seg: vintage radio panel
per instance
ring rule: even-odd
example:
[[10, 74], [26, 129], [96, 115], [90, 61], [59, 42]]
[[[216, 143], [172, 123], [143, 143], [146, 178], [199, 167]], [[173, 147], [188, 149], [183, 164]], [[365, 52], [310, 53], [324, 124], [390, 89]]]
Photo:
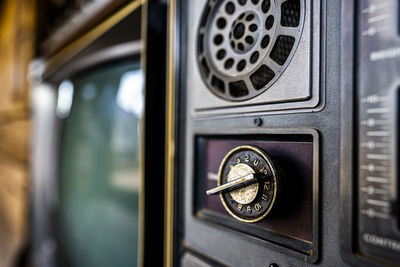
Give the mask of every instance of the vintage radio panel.
[[[175, 151], [176, 196], [175, 200], [177, 217], [175, 228], [180, 235], [175, 244], [174, 264], [186, 266], [200, 264], [243, 266], [261, 266], [291, 260], [295, 266], [319, 262], [321, 247], [321, 208], [338, 207], [339, 202], [321, 201], [321, 165], [325, 170], [326, 175], [339, 172], [338, 166], [330, 165], [326, 159], [332, 155], [338, 156], [338, 146], [320, 151], [329, 142], [338, 142], [339, 132], [330, 130], [338, 127], [338, 110], [333, 106], [325, 107], [325, 97], [331, 97], [331, 105], [339, 101], [339, 87], [329, 92], [325, 88], [324, 52], [326, 48], [324, 39], [325, 1], [293, 0], [202, 0], [198, 1], [177, 1], [175, 23], [180, 26], [177, 35], [178, 49], [177, 103], [180, 116], [175, 114], [175, 128], [178, 132]], [[332, 179], [326, 181], [323, 186], [327, 188], [337, 186], [338, 182]], [[324, 216], [329, 216], [330, 220], [336, 220], [332, 209]], [[333, 238], [336, 228], [329, 233], [329, 238]], [[340, 17], [335, 17], [338, 25]]]
[[201, 0], [197, 1], [176, 1], [175, 24], [179, 26], [176, 37], [176, 92], [178, 113], [175, 117], [174, 125], [177, 132], [175, 152], [176, 212], [175, 229], [179, 236], [175, 241], [173, 263], [179, 266], [194, 266], [202, 264], [214, 266], [397, 266], [400, 261], [400, 245], [398, 184], [398, 144], [399, 32], [399, 3], [393, 0], [325, 1], [293, 0]]

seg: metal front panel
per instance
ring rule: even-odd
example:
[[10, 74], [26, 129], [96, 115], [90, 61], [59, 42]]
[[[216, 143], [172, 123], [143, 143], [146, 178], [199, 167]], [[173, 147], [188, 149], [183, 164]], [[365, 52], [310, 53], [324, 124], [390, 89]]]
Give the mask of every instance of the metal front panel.
[[[174, 169], [176, 178], [175, 205], [176, 210], [175, 233], [176, 234], [175, 261], [176, 265], [187, 264], [188, 253], [192, 253], [228, 266], [267, 266], [273, 263], [283, 266], [330, 266], [346, 266], [339, 252], [339, 237], [340, 199], [339, 182], [340, 168], [339, 164], [340, 124], [340, 66], [341, 6], [333, 1], [305, 1], [307, 6], [319, 7], [315, 10], [307, 9], [309, 38], [301, 41], [308, 42], [308, 50], [301, 50], [300, 45], [286, 70], [268, 90], [247, 102], [245, 106], [238, 102], [228, 102], [216, 96], [208, 90], [201, 77], [195, 56], [195, 35], [198, 29], [199, 20], [205, 1], [178, 1], [176, 23], [180, 28], [177, 37], [177, 83], [177, 111], [175, 125], [177, 132]], [[254, 225], [246, 225], [222, 214], [218, 215], [224, 221], [216, 222], [217, 215], [199, 212], [200, 197], [199, 176], [204, 177], [203, 163], [211, 157], [201, 153], [201, 148], [196, 141], [198, 137], [222, 137], [228, 140], [238, 140], [241, 145], [257, 141], [257, 135], [266, 138], [279, 135], [297, 136], [303, 134], [312, 134], [313, 154], [317, 159], [312, 166], [313, 177], [312, 204], [312, 239], [315, 246], [311, 255], [307, 255], [289, 246], [285, 241], [257, 236], [254, 232]], [[285, 92], [293, 85], [302, 84], [294, 91], [303, 97], [319, 95], [316, 102], [294, 101], [293, 95], [284, 93], [280, 96], [287, 98], [280, 104], [267, 101], [271, 90]], [[307, 72], [307, 79], [300, 78], [294, 73], [288, 75], [291, 64], [295, 64], [297, 73]], [[201, 105], [211, 107], [221, 107], [214, 110], [198, 110]], [[253, 105], [249, 102], [264, 98], [264, 102]], [[218, 154], [217, 147], [213, 145], [210, 154]], [[217, 204], [209, 203], [215, 209], [219, 209]], [[297, 57], [303, 61], [295, 63]], [[264, 234], [272, 231], [263, 229]], [[219, 165], [217, 158], [213, 164]], [[297, 201], [289, 196], [288, 200]], [[246, 135], [247, 139], [239, 138]]]

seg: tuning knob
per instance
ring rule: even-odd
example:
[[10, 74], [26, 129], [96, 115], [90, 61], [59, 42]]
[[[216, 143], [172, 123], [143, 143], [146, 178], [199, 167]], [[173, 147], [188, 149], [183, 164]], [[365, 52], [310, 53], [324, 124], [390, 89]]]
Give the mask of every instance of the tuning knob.
[[207, 195], [219, 194], [222, 204], [231, 216], [240, 221], [248, 223], [258, 222], [267, 216], [272, 210], [276, 202], [281, 189], [281, 184], [280, 177], [274, 164], [270, 157], [261, 149], [257, 147], [248, 145], [243, 145], [233, 149], [225, 156], [220, 165], [218, 176], [218, 186], [207, 191]]

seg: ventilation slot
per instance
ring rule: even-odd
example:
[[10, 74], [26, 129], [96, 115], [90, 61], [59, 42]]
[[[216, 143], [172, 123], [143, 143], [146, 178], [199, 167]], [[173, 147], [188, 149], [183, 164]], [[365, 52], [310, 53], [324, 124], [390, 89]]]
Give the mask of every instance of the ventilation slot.
[[238, 70], [239, 72], [243, 70], [244, 69], [246, 65], [246, 61], [244, 60], [240, 60], [242, 61], [239, 61], [236, 68], [237, 68], [237, 72]]
[[249, 92], [246, 85], [244, 81], [238, 81], [236, 82], [230, 82], [229, 85], [229, 90], [230, 94], [234, 97], [242, 97], [248, 95]]
[[253, 53], [250, 58], [250, 63], [252, 64], [256, 63], [259, 57], [259, 51], [258, 53], [257, 51]]
[[217, 27], [220, 29], [224, 29], [227, 23], [225, 19], [223, 18], [219, 18], [217, 21]]
[[262, 40], [261, 43], [261, 48], [265, 49], [268, 45], [270, 41], [270, 37], [267, 35], [265, 35]]
[[220, 49], [217, 53], [216, 55], [217, 59], [222, 60], [226, 55], [226, 50], [222, 49]]
[[227, 12], [230, 16], [231, 15], [235, 12], [235, 6], [233, 2], [228, 2], [225, 7], [226, 14]]
[[253, 85], [256, 90], [260, 90], [261, 89], [271, 81], [275, 76], [274, 72], [269, 68], [265, 65], [262, 65], [254, 74], [250, 76], [250, 79]]
[[224, 65], [225, 69], [229, 69], [233, 66], [234, 62], [235, 61], [231, 58], [230, 58], [226, 60]]
[[289, 0], [281, 5], [281, 10], [282, 8], [281, 15], [281, 25], [287, 27], [298, 27], [300, 22], [300, 0]]
[[209, 68], [207, 63], [205, 59], [203, 58], [201, 62], [201, 63], [203, 70], [204, 75], [205, 73], [205, 75], [207, 79], [210, 73], [210, 68]]
[[264, 0], [262, 3], [262, 10], [265, 14], [266, 13], [269, 11], [271, 5], [270, 0]]
[[270, 56], [274, 61], [280, 65], [283, 65], [286, 61], [292, 49], [295, 42], [295, 38], [290, 36], [279, 35], [277, 39], [273, 49], [272, 50]]
[[224, 82], [220, 79], [213, 75], [212, 77], [211, 84], [215, 90], [220, 91], [218, 92], [224, 93], [225, 91], [225, 86]]
[[274, 18], [271, 14], [270, 16], [268, 16], [266, 20], [265, 25], [266, 30], [270, 30], [272, 27], [274, 23]]
[[199, 35], [199, 40], [198, 44], [199, 48], [199, 53], [202, 54], [204, 50], [203, 43], [204, 35], [202, 34]]

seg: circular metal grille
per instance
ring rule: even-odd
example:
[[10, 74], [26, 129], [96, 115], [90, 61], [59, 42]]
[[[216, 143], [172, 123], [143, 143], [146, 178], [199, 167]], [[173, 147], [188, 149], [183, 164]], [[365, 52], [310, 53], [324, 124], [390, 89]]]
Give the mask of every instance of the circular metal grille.
[[266, 90], [276, 81], [286, 68], [290, 61], [299, 42], [303, 27], [305, 8], [304, 0], [209, 0], [203, 12], [197, 38], [197, 57], [202, 76], [208, 87], [213, 93], [224, 99], [232, 101], [242, 101], [247, 100], [260, 94]]

